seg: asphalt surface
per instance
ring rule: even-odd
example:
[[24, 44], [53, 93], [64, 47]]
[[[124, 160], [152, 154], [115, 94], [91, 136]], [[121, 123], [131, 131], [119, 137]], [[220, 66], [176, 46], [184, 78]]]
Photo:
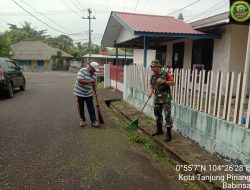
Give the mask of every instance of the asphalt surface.
[[159, 164], [151, 160], [149, 156], [136, 146], [129, 143], [128, 139], [122, 130], [113, 123], [110, 118], [115, 117], [111, 111], [104, 111], [103, 114], [105, 124], [98, 128], [91, 127], [88, 119], [89, 125], [84, 128], [79, 128], [79, 118], [76, 107], [75, 98], [72, 92], [76, 76], [75, 74], [60, 72], [47, 72], [43, 73], [26, 73], [27, 81], [26, 91], [15, 91], [13, 99], [7, 99], [0, 96], [0, 189], [67, 189], [122, 190], [133, 189], [137, 190], [141, 189], [146, 190], [160, 189], [177, 190], [186, 189], [185, 185], [180, 183], [173, 172], [165, 169]]

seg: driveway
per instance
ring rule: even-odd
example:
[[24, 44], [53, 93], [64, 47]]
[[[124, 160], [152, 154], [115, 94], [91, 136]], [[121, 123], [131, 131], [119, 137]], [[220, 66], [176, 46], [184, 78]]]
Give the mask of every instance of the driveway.
[[60, 72], [45, 72], [43, 73], [25, 73], [27, 80], [27, 84], [26, 91], [16, 91], [13, 99], [0, 98], [0, 189], [91, 189], [98, 190], [137, 189], [150, 190], [155, 189], [159, 190], [168, 189], [187, 189], [173, 175], [173, 171], [168, 171], [159, 164], [151, 160], [149, 156], [136, 146], [130, 144], [124, 132], [112, 122], [113, 113], [108, 111], [103, 112], [103, 116], [105, 120], [105, 124], [98, 128], [91, 127], [88, 119], [89, 125], [84, 128], [79, 128], [79, 118], [75, 103], [75, 98], [73, 94], [73, 86], [76, 78], [75, 74]]

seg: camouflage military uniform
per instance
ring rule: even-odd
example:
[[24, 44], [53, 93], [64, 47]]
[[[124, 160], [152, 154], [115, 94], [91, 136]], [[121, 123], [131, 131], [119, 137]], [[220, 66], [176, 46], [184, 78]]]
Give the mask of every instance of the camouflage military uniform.
[[160, 85], [156, 82], [158, 78], [163, 78], [161, 79], [166, 80], [166, 71], [162, 71], [158, 74], [153, 74], [150, 81], [151, 87], [153, 89], [155, 89], [154, 108], [154, 114], [156, 118], [157, 130], [161, 129], [162, 127], [163, 120], [162, 111], [163, 110], [165, 115], [166, 127], [168, 127], [172, 128], [173, 126], [173, 124], [171, 114], [171, 102], [172, 98], [171, 95], [171, 91], [170, 86], [169, 86], [164, 83]]

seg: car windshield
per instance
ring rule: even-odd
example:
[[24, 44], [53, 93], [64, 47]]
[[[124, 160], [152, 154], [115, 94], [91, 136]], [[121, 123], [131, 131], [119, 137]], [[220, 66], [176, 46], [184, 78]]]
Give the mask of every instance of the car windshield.
[[9, 69], [16, 69], [17, 67], [13, 62], [9, 61], [7, 61], [8, 66], [9, 64]]

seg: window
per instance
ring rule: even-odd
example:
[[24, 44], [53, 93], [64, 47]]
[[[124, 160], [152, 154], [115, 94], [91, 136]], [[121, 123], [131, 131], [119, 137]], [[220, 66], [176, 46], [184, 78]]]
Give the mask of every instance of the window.
[[167, 46], [160, 46], [162, 47], [158, 47], [156, 50], [156, 59], [160, 61], [161, 65], [164, 66], [166, 65]]

